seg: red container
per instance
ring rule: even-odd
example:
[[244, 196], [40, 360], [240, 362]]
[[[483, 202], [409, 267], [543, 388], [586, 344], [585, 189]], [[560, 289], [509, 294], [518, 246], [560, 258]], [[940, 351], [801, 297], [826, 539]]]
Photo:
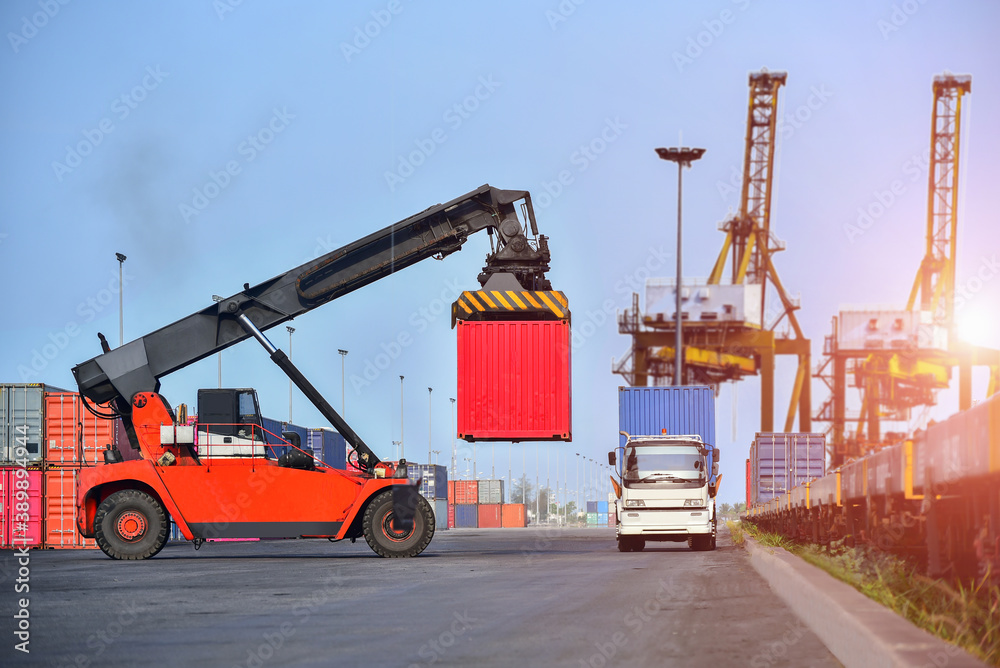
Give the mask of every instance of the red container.
[[104, 463], [103, 452], [108, 444], [115, 444], [114, 421], [95, 417], [83, 406], [78, 394], [66, 392], [46, 392], [45, 397], [45, 428], [44, 441], [46, 445], [45, 462], [50, 465], [65, 466], [95, 465]]
[[526, 524], [525, 504], [504, 504], [502, 507], [502, 527], [507, 528], [524, 528]]
[[28, 470], [18, 467], [0, 467], [0, 548], [36, 547], [42, 545], [43, 523], [43, 475], [41, 470]]
[[568, 320], [554, 321], [457, 321], [458, 360], [457, 391], [458, 437], [467, 440], [548, 440], [571, 441], [571, 401], [570, 326]]
[[447, 483], [447, 499], [450, 505], [455, 503], [455, 481], [450, 479]]
[[499, 504], [484, 504], [478, 506], [478, 528], [502, 528], [502, 506]]
[[93, 539], [84, 539], [78, 532], [76, 522], [76, 488], [79, 468], [59, 468], [45, 471], [45, 502], [44, 545], [49, 548], [84, 548], [93, 549], [97, 547]]
[[746, 459], [746, 504], [748, 508], [752, 503], [752, 474], [751, 463], [750, 459]]
[[455, 508], [454, 504], [450, 503], [448, 505], [448, 528], [450, 529], [455, 528]]
[[479, 497], [478, 494], [478, 481], [473, 481], [459, 480], [455, 482], [454, 495], [454, 503], [463, 505], [468, 504], [478, 504]]

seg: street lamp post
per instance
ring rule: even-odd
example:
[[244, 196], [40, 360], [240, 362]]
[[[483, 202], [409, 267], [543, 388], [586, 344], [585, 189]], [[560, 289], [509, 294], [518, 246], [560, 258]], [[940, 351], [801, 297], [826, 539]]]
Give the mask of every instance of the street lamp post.
[[706, 150], [701, 148], [657, 148], [656, 152], [659, 157], [664, 160], [677, 163], [678, 167], [677, 226], [677, 242], [675, 320], [675, 362], [674, 385], [682, 385], [682, 320], [681, 307], [682, 267], [682, 173], [685, 166], [690, 167], [693, 161], [701, 158]]
[[457, 454], [456, 447], [455, 409], [456, 399], [451, 397], [449, 400], [452, 406], [451, 416], [452, 420], [452, 452], [451, 459], [452, 477], [457, 479], [457, 465], [456, 458]]
[[428, 387], [428, 396], [429, 400], [428, 407], [429, 411], [428, 416], [428, 435], [429, 439], [428, 444], [428, 463], [431, 464], [432, 454], [431, 456], [432, 448], [432, 402], [431, 400], [433, 387]]
[[119, 301], [120, 323], [120, 346], [122, 346], [124, 342], [123, 317], [123, 262], [127, 259], [124, 254], [116, 252], [116, 258], [119, 263]]
[[345, 405], [346, 403], [345, 386], [345, 362], [348, 351], [343, 349], [338, 349], [338, 352], [342, 358], [342, 406], [341, 417], [346, 419]]
[[[289, 424], [293, 421], [292, 403], [293, 393], [293, 384], [291, 378], [289, 381]], [[285, 326], [289, 334], [289, 361], [292, 361], [292, 335], [296, 329], [290, 326]]]
[[[222, 389], [222, 363], [221, 350], [217, 353], [218, 359], [218, 388]], [[218, 295], [212, 295], [213, 301], [217, 303], [221, 302], [225, 299]]]

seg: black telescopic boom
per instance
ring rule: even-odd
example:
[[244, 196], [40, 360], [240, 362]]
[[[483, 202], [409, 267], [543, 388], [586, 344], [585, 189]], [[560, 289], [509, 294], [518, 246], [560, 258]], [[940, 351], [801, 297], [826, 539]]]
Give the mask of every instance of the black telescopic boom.
[[240, 314], [237, 319], [246, 331], [260, 342], [275, 363], [303, 393], [332, 425], [358, 453], [360, 462], [368, 473], [372, 473], [376, 465], [381, 461], [361, 438], [343, 419], [310, 382], [297, 368], [283, 351], [274, 346], [267, 338], [250, 320], [245, 314]]

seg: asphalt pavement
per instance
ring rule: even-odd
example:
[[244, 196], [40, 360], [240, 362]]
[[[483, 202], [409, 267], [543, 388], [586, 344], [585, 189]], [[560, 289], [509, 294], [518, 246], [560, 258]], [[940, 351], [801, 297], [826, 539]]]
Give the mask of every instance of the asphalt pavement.
[[[0, 615], [4, 618], [0, 665], [88, 666], [564, 666], [601, 668], [605, 666], [838, 666], [838, 662], [752, 568], [747, 555], [723, 534], [715, 552], [694, 552], [677, 543], [651, 543], [643, 553], [618, 553], [612, 529], [439, 530], [427, 551], [415, 559], [379, 559], [366, 545], [312, 540], [206, 544], [198, 552], [189, 544], [169, 544], [155, 559], [139, 562], [112, 561], [98, 551], [41, 550], [29, 552], [29, 592], [15, 590], [24, 575], [15, 552], [0, 552]], [[21, 598], [28, 598], [30, 655], [17, 651], [18, 612]]]

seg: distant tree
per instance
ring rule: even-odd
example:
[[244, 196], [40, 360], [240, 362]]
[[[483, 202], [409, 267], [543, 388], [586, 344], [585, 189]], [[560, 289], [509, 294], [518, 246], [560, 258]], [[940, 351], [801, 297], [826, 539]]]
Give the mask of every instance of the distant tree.
[[535, 489], [533, 484], [527, 479], [516, 479], [511, 489], [509, 503], [524, 503], [533, 509], [535, 502]]
[[722, 503], [719, 508], [719, 512], [724, 515], [728, 515], [732, 513], [734, 509], [732, 505], [728, 503]]

